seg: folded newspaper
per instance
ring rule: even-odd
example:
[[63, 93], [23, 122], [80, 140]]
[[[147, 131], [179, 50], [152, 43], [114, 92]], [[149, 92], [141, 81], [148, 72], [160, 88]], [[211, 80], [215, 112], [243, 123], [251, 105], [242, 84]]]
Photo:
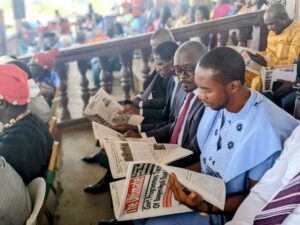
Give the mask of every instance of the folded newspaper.
[[135, 161], [145, 161], [162, 164], [167, 164], [185, 157], [191, 155], [192, 151], [183, 148], [176, 144], [160, 144], [156, 143], [134, 142], [130, 141], [130, 142], [110, 140], [102, 140], [102, 145], [105, 150], [108, 157], [110, 168], [113, 178], [122, 178], [126, 176], [127, 171], [129, 163]]
[[84, 114], [88, 116], [98, 115], [106, 121], [111, 125], [115, 125], [125, 123], [133, 125], [140, 125], [145, 117], [139, 116], [141, 115], [124, 114], [120, 115], [119, 113], [123, 111], [124, 107], [115, 100], [112, 96], [105, 92], [103, 88], [101, 88], [94, 96], [90, 98], [89, 103], [85, 109]]
[[255, 55], [258, 54], [259, 54], [259, 52], [249, 48], [238, 46], [229, 46], [231, 45], [227, 46], [235, 50], [240, 53], [244, 60], [246, 66], [246, 70], [247, 70], [258, 75], [260, 75], [261, 70], [263, 66], [257, 63], [253, 60], [250, 57], [248, 53], [249, 52]]
[[262, 92], [272, 92], [273, 90], [273, 85], [275, 81], [280, 80], [295, 82], [297, 77], [297, 64], [292, 64], [288, 65], [281, 65], [270, 67], [263, 67], [261, 71], [261, 76], [263, 81]]
[[141, 142], [145, 142], [156, 143], [156, 141], [154, 137], [136, 138], [126, 138], [120, 133], [114, 130], [99, 123], [93, 121], [92, 123], [93, 131], [95, 139], [100, 140], [98, 141], [102, 142], [102, 140], [111, 140], [122, 141]]
[[175, 173], [179, 181], [183, 186], [200, 194], [204, 200], [210, 203], [223, 211], [224, 209], [226, 194], [224, 181], [222, 179], [184, 169], [151, 163], [145, 162], [134, 162], [129, 164], [128, 171], [125, 179], [110, 183], [114, 212], [116, 219], [120, 221], [153, 217], [174, 214], [183, 213], [192, 211], [191, 209], [175, 200], [175, 199], [170, 186], [169, 175], [172, 171]]

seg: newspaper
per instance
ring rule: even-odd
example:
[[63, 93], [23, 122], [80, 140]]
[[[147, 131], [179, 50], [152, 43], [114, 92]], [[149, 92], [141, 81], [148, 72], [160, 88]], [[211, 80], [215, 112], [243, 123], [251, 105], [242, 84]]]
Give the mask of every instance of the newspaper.
[[122, 105], [117, 102], [112, 96], [105, 92], [103, 88], [101, 88], [94, 96], [90, 98], [89, 103], [85, 109], [84, 114], [88, 116], [97, 115], [98, 115], [106, 121], [111, 125], [115, 125], [125, 123], [133, 125], [140, 125], [145, 117], [139, 116], [141, 115], [124, 114], [120, 115], [120, 114], [123, 110], [124, 109]]
[[240, 53], [244, 60], [246, 66], [246, 70], [248, 70], [250, 72], [254, 73], [258, 75], [260, 75], [261, 70], [263, 66], [257, 63], [251, 59], [248, 53], [249, 52], [255, 55], [255, 54], [259, 54], [259, 52], [249, 48], [238, 46], [227, 46], [235, 50]]
[[111, 192], [115, 216], [117, 220], [122, 221], [174, 214], [183, 213], [193, 211], [191, 209], [175, 200], [175, 199], [170, 186], [169, 175], [172, 171], [175, 173], [180, 183], [189, 190], [193, 190], [201, 195], [203, 199], [222, 210], [224, 210], [226, 194], [224, 181], [222, 179], [184, 169], [151, 163], [145, 162], [134, 162], [129, 164], [127, 175], [125, 179], [110, 183]]
[[104, 140], [111, 140], [122, 141], [141, 142], [156, 143], [156, 141], [154, 137], [136, 138], [126, 138], [120, 133], [114, 130], [99, 123], [93, 121], [92, 123], [93, 131], [95, 139], [96, 139], [100, 141], [100, 143]]
[[110, 140], [103, 140], [102, 143], [108, 157], [110, 168], [113, 178], [122, 178], [126, 176], [127, 171], [129, 163], [135, 161], [144, 161], [153, 162], [161, 164], [167, 164], [190, 155], [192, 154], [192, 151], [183, 148], [176, 144], [159, 144], [155, 143], [135, 142], [130, 142]]
[[289, 65], [284, 65], [269, 67], [263, 67], [261, 71], [261, 75], [263, 82], [262, 92], [272, 92], [273, 90], [273, 83], [278, 80], [283, 80], [293, 82], [295, 82], [297, 77], [297, 64], [291, 64]]

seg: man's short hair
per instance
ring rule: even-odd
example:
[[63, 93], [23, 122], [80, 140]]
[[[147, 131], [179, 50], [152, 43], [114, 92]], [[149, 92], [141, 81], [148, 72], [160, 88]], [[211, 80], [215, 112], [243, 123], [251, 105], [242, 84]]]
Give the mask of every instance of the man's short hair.
[[198, 61], [207, 51], [207, 49], [201, 42], [197, 41], [187, 41], [180, 45], [175, 54], [175, 57], [177, 57], [182, 54], [184, 54], [190, 58], [194, 58]]
[[279, 3], [274, 3], [270, 5], [269, 6], [267, 10], [266, 10], [265, 14], [268, 14], [270, 17], [275, 18], [281, 19], [285, 19], [289, 18], [288, 14], [284, 5]]
[[198, 63], [198, 67], [200, 67], [206, 69], [211, 69], [214, 71], [214, 75], [221, 79], [224, 83], [228, 83], [235, 80], [239, 80], [242, 84], [244, 84], [245, 78], [245, 65], [244, 61], [242, 57], [238, 52], [233, 49], [226, 47], [220, 47], [215, 49], [214, 49], [209, 52], [202, 57]]
[[158, 29], [152, 34], [151, 39], [160, 39], [166, 41], [175, 41], [175, 40], [170, 30], [164, 28], [160, 28]]
[[164, 60], [168, 61], [173, 59], [174, 56], [177, 49], [178, 49], [179, 45], [172, 41], [167, 41], [159, 44], [154, 50], [154, 54], [160, 56], [161, 59]]

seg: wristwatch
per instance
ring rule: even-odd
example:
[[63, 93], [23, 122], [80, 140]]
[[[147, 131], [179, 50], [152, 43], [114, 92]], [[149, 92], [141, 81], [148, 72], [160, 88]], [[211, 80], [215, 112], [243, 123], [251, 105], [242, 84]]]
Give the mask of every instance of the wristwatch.
[[202, 216], [209, 216], [211, 213], [212, 215], [213, 205], [207, 202], [206, 201], [207, 207], [207, 212], [200, 212], [198, 213]]

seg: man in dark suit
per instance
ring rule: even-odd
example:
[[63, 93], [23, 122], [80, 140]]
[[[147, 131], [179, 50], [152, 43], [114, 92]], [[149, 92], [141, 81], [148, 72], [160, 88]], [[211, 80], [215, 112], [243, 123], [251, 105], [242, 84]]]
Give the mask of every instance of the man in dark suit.
[[[143, 109], [148, 111], [146, 112], [151, 115], [151, 119], [155, 122], [150, 123], [149, 120], [147, 122], [147, 116], [144, 115], [146, 118], [140, 126], [135, 126], [127, 124], [120, 124], [114, 127], [117, 130], [121, 132], [125, 132], [128, 130], [132, 130], [142, 132], [150, 130], [159, 128], [165, 125], [170, 122], [174, 122], [175, 118], [173, 111], [175, 111], [173, 101], [174, 103], [175, 96], [179, 89], [179, 82], [174, 72], [173, 60], [175, 53], [179, 46], [175, 42], [171, 41], [161, 42], [154, 50], [153, 55], [156, 66], [156, 70], [164, 80], [168, 80], [167, 92], [166, 97], [167, 97], [167, 101], [163, 109]], [[180, 107], [180, 105], [177, 106]]]
[[[161, 121], [162, 110], [163, 110], [166, 104], [167, 95], [167, 89], [169, 77], [164, 76], [155, 69], [144, 83], [144, 91], [135, 96], [132, 100], [131, 104], [125, 105], [124, 113], [132, 113], [141, 115], [145, 117], [145, 122], [150, 123], [154, 122]], [[169, 30], [161, 28], [155, 31], [151, 38], [150, 43], [153, 51], [160, 43], [167, 41], [175, 42], [174, 38], [172, 34]]]
[[[139, 94], [132, 99], [129, 104], [124, 106], [124, 113], [130, 113], [139, 114], [145, 117], [144, 124], [146, 123], [157, 122], [162, 120], [162, 112], [166, 104], [166, 98], [168, 83], [169, 78], [167, 79], [161, 76], [155, 69], [145, 82], [144, 85], [144, 91]], [[171, 32], [167, 29], [162, 28], [155, 31], [151, 37], [150, 43], [153, 51], [160, 43], [167, 41], [175, 42], [174, 38]], [[107, 164], [106, 158], [102, 159], [102, 154], [98, 152], [97, 153], [89, 156], [83, 157], [82, 160], [88, 163], [96, 163]], [[137, 130], [137, 127], [134, 128]]]
[[[180, 107], [179, 113], [176, 113], [176, 120], [172, 123], [170, 123], [163, 127], [155, 130], [148, 131], [144, 134], [149, 137], [154, 136], [157, 142], [162, 143], [169, 143], [178, 144], [185, 148], [192, 150], [194, 154], [190, 156], [177, 161], [171, 164], [176, 166], [185, 167], [192, 165], [198, 161], [200, 152], [195, 140], [199, 122], [204, 112], [204, 104], [197, 98], [199, 91], [194, 81], [194, 71], [197, 63], [202, 56], [206, 53], [206, 48], [201, 43], [193, 41], [189, 41], [180, 46], [175, 55], [174, 60], [174, 64], [175, 72], [184, 91], [183, 96], [185, 95], [184, 101]], [[125, 135], [132, 136], [140, 136], [128, 131]]]

